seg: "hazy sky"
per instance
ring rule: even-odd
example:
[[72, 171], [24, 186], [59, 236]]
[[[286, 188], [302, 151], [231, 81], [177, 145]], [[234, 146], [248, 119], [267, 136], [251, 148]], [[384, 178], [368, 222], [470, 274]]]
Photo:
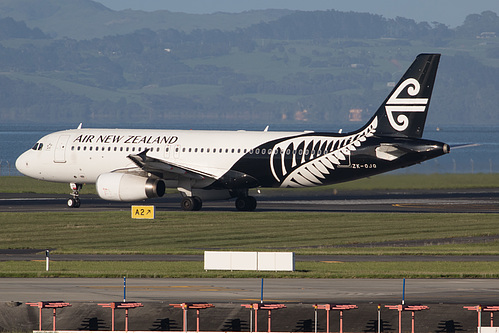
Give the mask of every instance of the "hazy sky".
[[246, 10], [276, 8], [280, 9], [315, 10], [333, 9], [343, 11], [368, 12], [382, 15], [388, 18], [399, 16], [413, 19], [417, 21], [438, 22], [443, 23], [451, 27], [461, 25], [468, 14], [478, 14], [486, 10], [491, 10], [499, 14], [499, 0], [370, 0], [95, 0], [114, 10], [133, 9], [148, 11], [163, 9], [176, 12], [197, 13], [230, 12], [241, 12]]

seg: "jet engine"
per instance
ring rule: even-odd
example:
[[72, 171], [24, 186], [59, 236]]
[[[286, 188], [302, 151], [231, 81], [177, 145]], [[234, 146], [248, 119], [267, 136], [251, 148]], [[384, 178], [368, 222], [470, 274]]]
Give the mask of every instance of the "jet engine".
[[164, 195], [166, 186], [163, 180], [154, 178], [149, 178], [130, 174], [120, 173], [104, 173], [99, 176], [96, 181], [96, 187], [98, 194], [102, 199], [114, 201], [135, 201], [144, 200], [150, 198], [161, 197]]

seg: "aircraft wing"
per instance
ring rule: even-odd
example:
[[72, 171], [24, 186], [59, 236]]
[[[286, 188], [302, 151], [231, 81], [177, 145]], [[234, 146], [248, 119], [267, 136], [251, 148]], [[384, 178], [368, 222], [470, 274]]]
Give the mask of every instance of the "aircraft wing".
[[138, 167], [147, 172], [154, 173], [168, 174], [176, 176], [182, 176], [198, 180], [202, 180], [206, 178], [217, 179], [214, 175], [197, 170], [184, 166], [175, 164], [170, 162], [166, 162], [162, 160], [148, 156], [147, 157], [148, 148], [139, 154], [131, 155], [126, 156], [135, 163]]

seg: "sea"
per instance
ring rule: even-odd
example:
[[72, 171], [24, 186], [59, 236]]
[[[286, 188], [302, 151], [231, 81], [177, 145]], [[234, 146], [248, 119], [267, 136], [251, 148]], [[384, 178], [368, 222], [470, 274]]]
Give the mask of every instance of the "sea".
[[[424, 133], [423, 138], [448, 143], [451, 147], [451, 153], [407, 168], [397, 170], [392, 172], [398, 174], [420, 174], [475, 173], [499, 173], [499, 125], [493, 126], [435, 126], [427, 125]], [[72, 128], [68, 126], [38, 125], [19, 124], [15, 125], [0, 125], [0, 176], [9, 176], [20, 175], [15, 166], [15, 162], [18, 156], [33, 146], [41, 137], [52, 132]], [[307, 130], [319, 132], [341, 132], [345, 133], [356, 129], [351, 123], [342, 128], [332, 128], [326, 124], [322, 125], [305, 124], [282, 124], [269, 126], [269, 131], [302, 131]], [[247, 124], [243, 126], [231, 125], [210, 125], [174, 124], [167, 129], [193, 129], [216, 130], [250, 130], [263, 131], [267, 124]], [[126, 124], [117, 124], [111, 128], [145, 128], [160, 129], [152, 125], [130, 126]]]

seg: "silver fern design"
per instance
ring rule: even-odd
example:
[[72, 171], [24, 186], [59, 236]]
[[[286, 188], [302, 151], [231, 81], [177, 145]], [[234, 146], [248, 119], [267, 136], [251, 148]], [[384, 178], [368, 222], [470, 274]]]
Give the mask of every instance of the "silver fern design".
[[351, 135], [341, 137], [321, 136], [298, 137], [283, 141], [277, 144], [273, 148], [270, 163], [272, 174], [277, 181], [281, 183], [280, 187], [305, 187], [322, 185], [330, 171], [334, 170], [339, 166], [347, 161], [351, 152], [357, 150], [368, 138], [373, 136], [379, 123], [376, 116], [368, 127], [362, 131]]

